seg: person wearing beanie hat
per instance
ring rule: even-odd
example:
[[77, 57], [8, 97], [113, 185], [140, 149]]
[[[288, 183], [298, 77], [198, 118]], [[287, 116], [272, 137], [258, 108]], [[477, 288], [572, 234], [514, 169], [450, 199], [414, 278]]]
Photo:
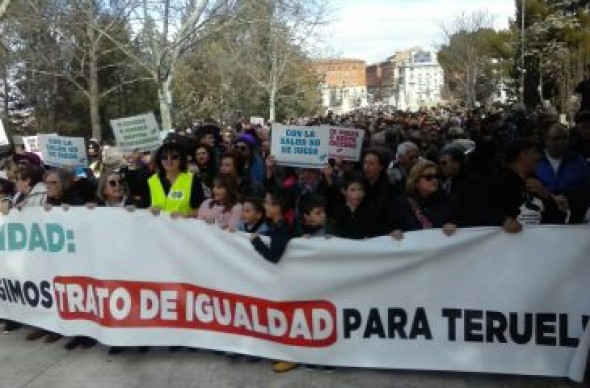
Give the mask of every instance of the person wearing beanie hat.
[[258, 184], [262, 184], [264, 179], [265, 169], [263, 160], [257, 152], [257, 142], [254, 136], [248, 133], [243, 133], [237, 139], [233, 147], [235, 151], [239, 153], [243, 160], [244, 164], [242, 179], [247, 179]]
[[19, 154], [15, 154], [13, 157], [13, 161], [17, 164], [29, 164], [35, 166], [42, 167], [43, 165], [41, 158], [36, 154], [31, 152], [24, 152], [26, 153]]

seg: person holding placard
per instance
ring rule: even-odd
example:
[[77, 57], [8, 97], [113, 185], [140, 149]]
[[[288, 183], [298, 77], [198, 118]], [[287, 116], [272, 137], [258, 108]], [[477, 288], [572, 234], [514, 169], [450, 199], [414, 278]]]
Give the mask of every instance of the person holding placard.
[[157, 167], [157, 172], [148, 179], [150, 208], [153, 214], [157, 214], [161, 211], [177, 216], [196, 216], [199, 207], [204, 200], [204, 196], [200, 178], [192, 173], [188, 173], [188, 164], [187, 157], [181, 146], [175, 143], [165, 143], [157, 150], [155, 160]]

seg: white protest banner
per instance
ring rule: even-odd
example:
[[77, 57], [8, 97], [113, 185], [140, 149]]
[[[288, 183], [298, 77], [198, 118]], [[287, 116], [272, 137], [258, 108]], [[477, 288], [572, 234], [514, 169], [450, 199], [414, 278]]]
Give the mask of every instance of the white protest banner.
[[265, 122], [264, 118], [262, 117], [251, 117], [250, 120], [250, 124], [255, 125], [257, 125], [264, 126]]
[[127, 153], [135, 150], [144, 151], [151, 151], [157, 148], [161, 145], [160, 132], [158, 124], [153, 113], [150, 113], [141, 115], [113, 120], [110, 121], [117, 144], [118, 148]]
[[47, 211], [35, 207], [0, 218], [0, 318], [13, 320], [67, 335], [89, 335], [110, 346], [189, 346], [320, 365], [565, 376], [578, 380], [583, 376], [589, 348], [590, 284], [590, 243], [588, 227], [531, 227], [514, 236], [495, 228], [460, 229], [451, 237], [445, 237], [439, 229], [407, 233], [401, 242], [385, 237], [361, 241], [337, 239], [292, 239], [280, 263], [272, 264], [262, 259], [251, 245], [247, 234], [227, 232], [198, 220], [175, 220], [168, 216], [154, 217], [146, 211], [127, 212], [121, 209], [87, 209], [82, 207]]
[[271, 153], [275, 158], [277, 164], [287, 166], [310, 168], [322, 168], [328, 163], [329, 147], [329, 131], [318, 127], [292, 126], [277, 124], [273, 124], [271, 132]]
[[37, 154], [40, 158], [44, 159], [40, 148], [38, 142], [38, 136], [23, 136], [22, 139], [23, 144], [26, 152], [31, 152]]
[[57, 167], [71, 166], [72, 167], [86, 167], [88, 163], [84, 138], [78, 137], [69, 137], [54, 135], [38, 134], [38, 145], [44, 158], [44, 163], [50, 166]]
[[329, 131], [330, 135], [330, 157], [350, 161], [359, 161], [360, 159], [365, 131], [360, 129], [330, 126], [322, 126], [323, 129]]
[[0, 118], [0, 146], [3, 146], [10, 145], [2, 120]]

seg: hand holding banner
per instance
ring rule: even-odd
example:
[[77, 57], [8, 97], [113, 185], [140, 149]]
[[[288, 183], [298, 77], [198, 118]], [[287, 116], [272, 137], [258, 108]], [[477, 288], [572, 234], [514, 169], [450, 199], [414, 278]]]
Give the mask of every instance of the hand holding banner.
[[588, 226], [532, 227], [515, 236], [494, 228], [465, 229], [448, 239], [438, 229], [406, 233], [404, 241], [393, 242], [389, 236], [363, 241], [339, 239], [293, 239], [278, 266], [262, 259], [244, 233], [230, 233], [200, 221], [154, 217], [146, 211], [127, 212], [114, 208], [87, 209], [79, 207], [49, 213], [39, 207], [5, 215], [0, 230], [0, 317], [67, 335], [86, 335], [113, 346], [190, 346], [319, 365], [567, 376], [579, 380], [584, 374], [590, 342], [590, 256]]

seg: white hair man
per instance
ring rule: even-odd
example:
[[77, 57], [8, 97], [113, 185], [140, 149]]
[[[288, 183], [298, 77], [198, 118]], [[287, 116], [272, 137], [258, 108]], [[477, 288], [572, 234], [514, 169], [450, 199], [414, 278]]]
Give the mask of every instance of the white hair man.
[[399, 185], [403, 188], [407, 177], [411, 169], [420, 159], [418, 146], [409, 140], [398, 145], [395, 160], [390, 165], [387, 171], [390, 183], [394, 185]]

